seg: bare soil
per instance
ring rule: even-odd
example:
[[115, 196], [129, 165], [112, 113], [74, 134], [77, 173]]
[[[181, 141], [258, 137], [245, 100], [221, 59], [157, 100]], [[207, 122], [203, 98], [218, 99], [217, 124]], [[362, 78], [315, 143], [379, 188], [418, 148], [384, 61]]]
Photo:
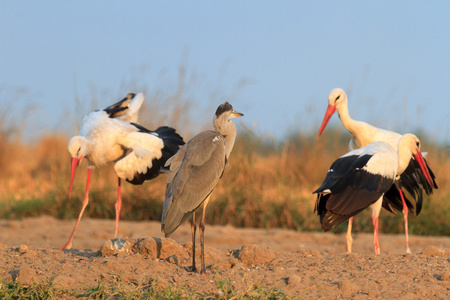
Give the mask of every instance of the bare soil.
[[286, 230], [239, 229], [228, 226], [207, 226], [205, 235], [207, 274], [203, 275], [190, 271], [191, 236], [189, 223], [183, 224], [168, 240], [162, 237], [159, 222], [120, 222], [119, 237], [127, 241], [121, 251], [111, 247], [115, 221], [108, 220], [82, 219], [73, 242], [73, 250], [58, 250], [66, 241], [74, 225], [75, 220], [59, 220], [46, 216], [21, 220], [0, 220], [0, 275], [4, 280], [25, 283], [51, 281], [55, 286], [79, 292], [85, 291], [87, 286], [92, 287], [103, 281], [110, 289], [119, 284], [130, 289], [153, 281], [162, 287], [183, 288], [203, 294], [221, 295], [217, 282], [227, 278], [237, 294], [243, 294], [255, 286], [279, 289], [289, 298], [296, 299], [339, 298], [370, 299], [450, 299], [450, 237], [410, 236], [411, 255], [405, 255], [405, 235], [380, 234], [381, 255], [373, 255], [373, 234], [354, 233], [353, 254], [346, 253], [346, 235], [327, 233], [305, 233]]

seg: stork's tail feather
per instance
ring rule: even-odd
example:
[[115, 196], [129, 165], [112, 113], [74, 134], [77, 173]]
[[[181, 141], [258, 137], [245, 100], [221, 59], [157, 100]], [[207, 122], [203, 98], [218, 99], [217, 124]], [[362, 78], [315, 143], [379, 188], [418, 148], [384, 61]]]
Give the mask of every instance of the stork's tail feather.
[[147, 172], [143, 173], [137, 173], [132, 180], [126, 180], [129, 182], [136, 185], [141, 184], [146, 180], [150, 180], [156, 177], [163, 171], [167, 171], [164, 166], [167, 160], [175, 154], [184, 143], [183, 138], [177, 133], [175, 129], [167, 126], [160, 127], [154, 131], [151, 131], [146, 129], [140, 125], [132, 123], [135, 126], [142, 132], [145, 132], [150, 134], [154, 134], [156, 133], [158, 137], [162, 139], [163, 143], [163, 149], [161, 149], [162, 155], [159, 159], [152, 159], [152, 167], [147, 169]]
[[163, 141], [164, 147], [162, 151], [164, 155], [160, 158], [161, 164], [161, 168], [163, 168], [166, 161], [171, 157], [176, 154], [180, 147], [184, 145], [185, 143], [182, 137], [178, 134], [174, 128], [166, 126], [162, 126], [155, 130], [158, 135]]

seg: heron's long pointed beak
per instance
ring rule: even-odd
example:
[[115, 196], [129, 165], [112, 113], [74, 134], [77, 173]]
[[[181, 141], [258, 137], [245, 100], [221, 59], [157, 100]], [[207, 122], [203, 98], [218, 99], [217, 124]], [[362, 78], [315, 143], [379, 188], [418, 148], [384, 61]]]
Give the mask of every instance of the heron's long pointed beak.
[[233, 111], [230, 118], [239, 117], [245, 116], [244, 115], [244, 114], [239, 112]]
[[317, 136], [317, 140], [318, 140], [320, 136], [323, 132], [327, 124], [332, 116], [336, 110], [336, 106], [330, 104], [328, 107], [322, 123], [318, 134]]
[[83, 157], [78, 158], [74, 157], [72, 157], [71, 160], [71, 173], [70, 186], [69, 195], [69, 199], [71, 199], [72, 188], [73, 186], [73, 182], [76, 170], [77, 167], [81, 161]]
[[415, 160], [418, 162], [420, 167], [430, 186], [433, 186], [433, 181], [430, 174], [428, 170], [428, 168], [420, 151], [418, 151], [414, 156]]

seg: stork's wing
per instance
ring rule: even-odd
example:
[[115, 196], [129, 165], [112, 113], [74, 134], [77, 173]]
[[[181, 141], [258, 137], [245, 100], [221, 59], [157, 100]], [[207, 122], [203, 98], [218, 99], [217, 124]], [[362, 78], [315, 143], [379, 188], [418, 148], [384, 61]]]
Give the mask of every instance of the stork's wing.
[[141, 93], [135, 94], [130, 92], [127, 96], [120, 101], [108, 107], [103, 109], [107, 113], [110, 118], [116, 118], [128, 122], [137, 122], [138, 112], [143, 103], [144, 99], [144, 95]]
[[145, 180], [149, 180], [158, 176], [163, 169], [166, 161], [178, 151], [180, 145], [184, 144], [183, 139], [176, 133], [175, 129], [166, 126], [158, 128], [154, 133], [137, 124], [131, 124], [140, 131], [129, 133], [125, 138], [118, 140], [122, 146], [130, 151], [125, 157], [116, 162], [114, 168], [117, 175], [122, 178], [133, 184], [142, 184]]
[[166, 193], [161, 224], [163, 232], [168, 236], [199, 207], [213, 190], [223, 173], [226, 163], [226, 155], [223, 137], [215, 131], [207, 131], [199, 134], [180, 150], [170, 162], [170, 171], [166, 188]]
[[[424, 157], [424, 160], [433, 181], [431, 185], [429, 184], [418, 163], [414, 158], [411, 158], [408, 166], [400, 176], [398, 186], [402, 189], [406, 203], [410, 212], [414, 213], [417, 215], [421, 212], [423, 201], [423, 190], [428, 195], [432, 194], [434, 189], [438, 188], [435, 180], [435, 176]], [[403, 204], [398, 191], [398, 188], [393, 187], [384, 195], [383, 207], [389, 211], [394, 212], [403, 210]]]
[[374, 156], [368, 155], [352, 155], [350, 156], [344, 156], [335, 161], [328, 172], [323, 184], [313, 193], [318, 193], [314, 211], [319, 215], [323, 230], [328, 231], [347, 219], [357, 214], [378, 200], [393, 184], [395, 178], [390, 178], [377, 174], [372, 173], [365, 168], [369, 162]]

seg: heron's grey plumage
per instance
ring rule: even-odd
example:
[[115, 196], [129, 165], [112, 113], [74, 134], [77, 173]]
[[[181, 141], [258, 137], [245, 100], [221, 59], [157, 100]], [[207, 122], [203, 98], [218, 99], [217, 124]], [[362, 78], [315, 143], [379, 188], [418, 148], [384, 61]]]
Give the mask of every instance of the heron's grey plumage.
[[205, 131], [199, 134], [192, 139], [177, 152], [171, 159], [166, 162], [166, 166], [170, 166], [170, 172], [168, 176], [165, 196], [165, 200], [161, 225], [166, 237], [170, 236], [206, 199], [212, 192], [222, 175], [233, 147], [236, 135], [236, 129], [230, 119], [234, 117], [244, 115], [234, 111], [231, 105], [226, 102], [220, 106], [217, 110], [213, 120], [215, 131]]

